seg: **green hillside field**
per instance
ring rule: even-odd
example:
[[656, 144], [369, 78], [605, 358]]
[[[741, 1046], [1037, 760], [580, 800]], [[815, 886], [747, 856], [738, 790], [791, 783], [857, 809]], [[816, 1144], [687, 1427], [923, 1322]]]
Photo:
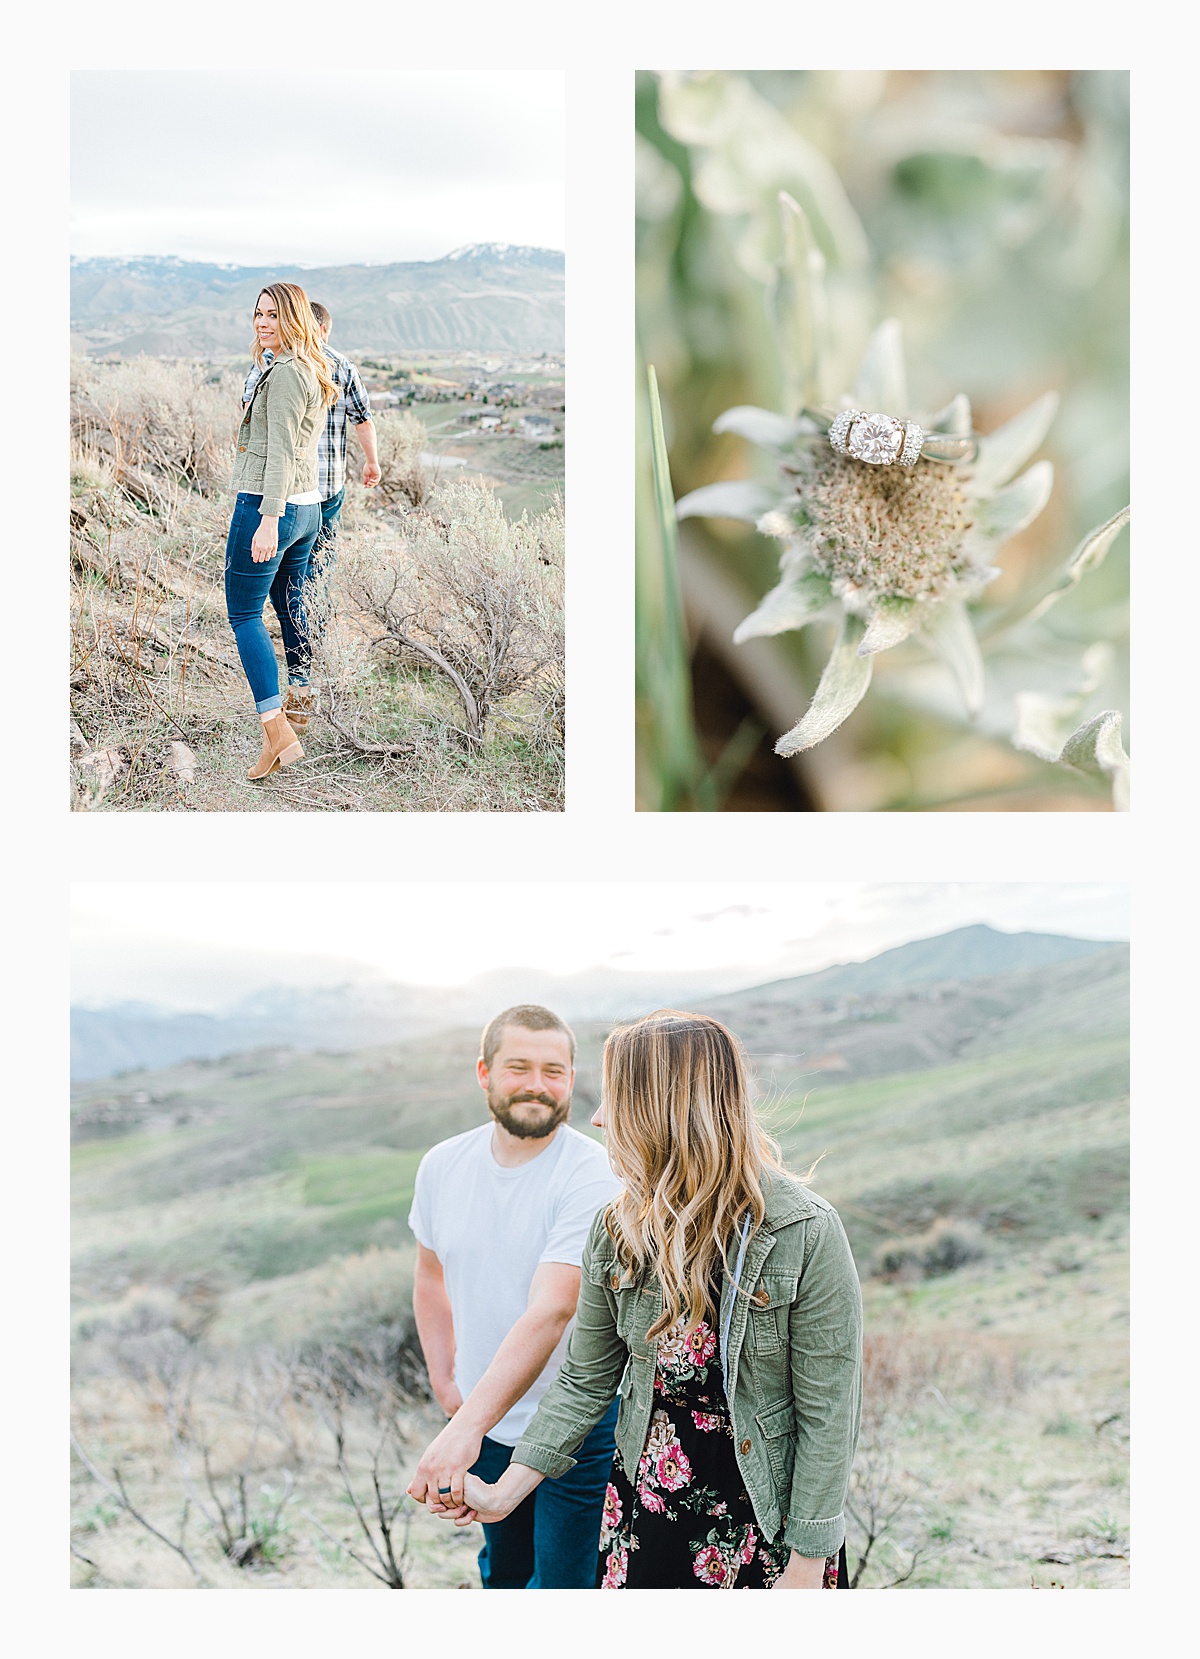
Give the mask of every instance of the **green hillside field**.
[[[865, 1293], [868, 1373], [850, 1538], [851, 1568], [866, 1553], [861, 1584], [906, 1586], [1118, 1586], [1127, 1582], [1127, 1022], [1124, 952], [999, 976], [963, 997], [957, 1034], [948, 1030], [945, 1003], [907, 1003], [900, 993], [876, 1029], [894, 1029], [896, 1068], [873, 1075], [807, 1071], [802, 1044], [759, 1052], [765, 1122], [796, 1172], [818, 1160], [813, 1185], [839, 1208], [851, 1239]], [[380, 1376], [408, 1379], [391, 1418], [399, 1433], [386, 1471], [396, 1497], [438, 1420], [421, 1394], [411, 1344], [411, 1251], [405, 1219], [421, 1152], [436, 1141], [486, 1120], [473, 1076], [473, 1030], [348, 1055], [295, 1056], [280, 1050], [81, 1087], [73, 1103], [75, 1429], [83, 1453], [111, 1484], [114, 1465], [143, 1514], [174, 1538], [190, 1480], [218, 1523], [196, 1448], [207, 1444], [214, 1489], [226, 1497], [244, 1480], [247, 1536], [270, 1535], [240, 1568], [223, 1552], [195, 1502], [190, 1511], [191, 1556], [208, 1582], [241, 1587], [380, 1587], [347, 1549], [366, 1551], [330, 1447], [328, 1400], [336, 1395], [348, 1425], [346, 1466], [365, 1492], [379, 1413], [372, 1403]], [[187, 1586], [198, 1579], [178, 1553], [139, 1525], [78, 1461], [74, 1469], [75, 1581], [81, 1585]], [[469, 1538], [420, 1514], [408, 1518], [407, 1585], [478, 1585]], [[939, 1064], [914, 1065], [911, 1034], [920, 1009], [934, 1008], [946, 1052]], [[581, 1128], [595, 1094], [600, 1026], [581, 1033]], [[828, 1050], [840, 1019], [807, 1030]], [[327, 1392], [343, 1360], [358, 1380]], [[191, 1411], [187, 1433], [172, 1438], [171, 1415]], [[861, 1050], [862, 1070], [876, 1073], [882, 1050]]]

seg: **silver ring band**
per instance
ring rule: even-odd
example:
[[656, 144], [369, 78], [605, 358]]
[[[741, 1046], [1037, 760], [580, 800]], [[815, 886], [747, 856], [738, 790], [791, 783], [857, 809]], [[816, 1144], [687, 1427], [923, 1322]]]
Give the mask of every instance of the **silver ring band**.
[[806, 409], [805, 413], [827, 431], [830, 444], [837, 454], [877, 466], [899, 465], [912, 469], [921, 458], [948, 464], [973, 459], [978, 451], [975, 439], [925, 431], [918, 423], [884, 414], [853, 409], [842, 410], [831, 416], [825, 411]]

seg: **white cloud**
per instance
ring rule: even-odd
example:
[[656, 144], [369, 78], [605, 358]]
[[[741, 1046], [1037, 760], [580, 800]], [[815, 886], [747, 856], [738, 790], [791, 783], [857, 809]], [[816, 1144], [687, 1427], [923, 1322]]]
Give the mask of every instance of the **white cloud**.
[[437, 257], [466, 242], [494, 240], [562, 248], [565, 240], [564, 81], [558, 72], [345, 72], [330, 75], [298, 74], [287, 72], [87, 71], [72, 76], [72, 250], [79, 256], [165, 254], [222, 262], [373, 263]]
[[[565, 975], [604, 963], [635, 971], [702, 971], [734, 967], [770, 977], [809, 971], [979, 921], [1007, 931], [1063, 932], [1098, 938], [1127, 938], [1127, 890], [1118, 884], [953, 884], [604, 882], [172, 883], [76, 883], [76, 936], [91, 979], [101, 976], [113, 996], [146, 994], [143, 962], [187, 964], [189, 953], [226, 953], [240, 976], [313, 983], [313, 956], [338, 959], [337, 977], [344, 977], [347, 962], [410, 984], [454, 985], [492, 969], [522, 965]], [[256, 968], [249, 957], [268, 950], [272, 960]], [[123, 975], [143, 989], [122, 991]]]

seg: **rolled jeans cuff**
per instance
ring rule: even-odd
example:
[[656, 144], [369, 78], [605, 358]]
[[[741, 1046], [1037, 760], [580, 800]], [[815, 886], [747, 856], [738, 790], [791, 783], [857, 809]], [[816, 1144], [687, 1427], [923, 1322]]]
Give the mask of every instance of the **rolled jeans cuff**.
[[784, 1529], [784, 1541], [801, 1556], [811, 1559], [827, 1558], [838, 1552], [845, 1539], [845, 1518], [843, 1513], [834, 1517], [817, 1520], [805, 1520], [794, 1517], [789, 1518]]
[[268, 713], [280, 709], [283, 705], [283, 696], [278, 693], [255, 703], [256, 710], [261, 714]]

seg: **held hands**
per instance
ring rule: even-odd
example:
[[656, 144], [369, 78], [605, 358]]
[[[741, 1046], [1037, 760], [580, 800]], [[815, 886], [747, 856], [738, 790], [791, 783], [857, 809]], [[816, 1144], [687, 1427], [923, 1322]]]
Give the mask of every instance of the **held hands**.
[[469, 1473], [464, 1479], [464, 1511], [454, 1518], [456, 1526], [464, 1526], [475, 1520], [484, 1523], [494, 1523], [505, 1519], [516, 1505], [513, 1501], [504, 1501], [499, 1483], [490, 1486]]
[[278, 517], [262, 517], [253, 537], [251, 545], [251, 557], [253, 562], [268, 562], [274, 558], [278, 550]]
[[468, 1473], [463, 1478], [463, 1503], [457, 1508], [449, 1508], [450, 1498], [443, 1501], [434, 1496], [427, 1499], [426, 1507], [434, 1514], [451, 1521], [458, 1527], [464, 1527], [476, 1521], [491, 1524], [505, 1519], [516, 1506], [516, 1499], [503, 1497], [500, 1484], [490, 1485]]
[[[479, 1456], [483, 1436], [453, 1415], [451, 1420], [425, 1451], [407, 1491], [415, 1501], [424, 1503], [431, 1512], [464, 1524], [473, 1517], [464, 1503], [464, 1480], [470, 1467]], [[459, 1396], [455, 1410], [462, 1404]]]

